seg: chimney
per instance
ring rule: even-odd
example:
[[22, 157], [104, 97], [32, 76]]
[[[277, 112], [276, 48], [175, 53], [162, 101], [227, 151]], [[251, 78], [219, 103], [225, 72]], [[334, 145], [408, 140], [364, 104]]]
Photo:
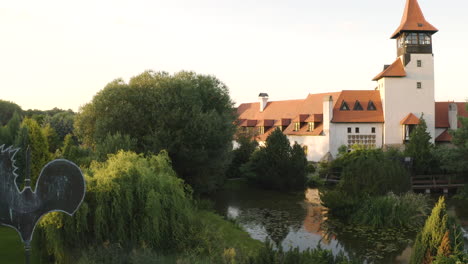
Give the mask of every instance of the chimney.
[[325, 134], [327, 134], [329, 133], [330, 123], [333, 118], [333, 97], [330, 95], [325, 95], [323, 99], [323, 126]]
[[260, 93], [258, 97], [259, 97], [260, 107], [260, 112], [264, 112], [262, 111], [266, 108], [268, 101], [268, 94], [266, 93]]
[[457, 119], [458, 108], [456, 103], [452, 102], [453, 103], [449, 103], [448, 116], [448, 118], [450, 129], [454, 130], [458, 128], [458, 117]]

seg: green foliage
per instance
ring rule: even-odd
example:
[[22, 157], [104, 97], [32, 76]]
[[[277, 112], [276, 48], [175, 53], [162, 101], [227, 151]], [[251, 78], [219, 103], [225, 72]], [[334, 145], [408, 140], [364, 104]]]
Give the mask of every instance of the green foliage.
[[12, 117], [7, 123], [5, 126], [0, 126], [0, 143], [9, 146], [14, 144], [16, 137], [20, 128], [21, 123], [21, 119], [20, 115], [16, 112], [14, 112]]
[[107, 157], [108, 154], [114, 154], [121, 150], [128, 151], [136, 148], [137, 143], [137, 139], [131, 139], [129, 135], [122, 135], [118, 132], [113, 135], [109, 133], [103, 141], [96, 144], [95, 153], [96, 157], [98, 161], [104, 161]]
[[353, 214], [352, 217], [351, 222], [357, 225], [362, 225], [369, 226], [373, 228], [398, 227], [403, 227], [415, 230], [422, 227], [425, 219], [429, 212], [429, 203], [428, 198], [424, 195], [411, 193], [409, 192], [400, 196], [391, 193], [387, 195], [366, 199]]
[[61, 111], [47, 117], [45, 121], [47, 125], [48, 124], [55, 130], [60, 141], [63, 141], [66, 135], [69, 134], [73, 133], [74, 127], [74, 119], [76, 114], [73, 111], [69, 110], [67, 111]]
[[52, 157], [49, 152], [49, 148], [47, 139], [38, 123], [34, 120], [29, 118], [24, 118], [15, 141], [15, 146], [20, 148], [16, 156], [17, 163], [16, 163], [19, 169], [19, 175], [18, 180], [21, 181], [20, 177], [24, 177], [26, 172], [25, 170], [26, 166], [25, 162], [26, 158], [26, 152], [29, 146], [31, 153], [31, 186], [35, 186], [35, 182], [43, 168], [51, 159]]
[[331, 250], [326, 250], [319, 247], [312, 249], [307, 249], [301, 252], [298, 248], [294, 248], [288, 251], [283, 251], [281, 248], [278, 250], [273, 249], [272, 245], [267, 241], [265, 247], [261, 250], [256, 258], [251, 259], [249, 263], [256, 264], [296, 264], [317, 263], [344, 264], [359, 263], [350, 260], [342, 254], [335, 256], [332, 254]]
[[227, 172], [227, 176], [230, 178], [240, 178], [242, 175], [241, 171], [241, 167], [248, 162], [253, 152], [257, 149], [258, 145], [257, 141], [252, 139], [250, 136], [242, 134], [237, 135], [237, 142], [240, 146], [232, 151], [232, 161]]
[[42, 129], [42, 131], [47, 140], [49, 148], [50, 149], [48, 149], [50, 153], [54, 153], [60, 148], [62, 143], [57, 134], [55, 130], [49, 125], [51, 124], [46, 124]]
[[110, 83], [93, 98], [92, 102], [84, 106], [76, 118], [75, 126], [78, 137], [87, 145], [94, 147], [105, 139], [109, 133], [113, 135], [118, 132], [138, 141], [134, 150], [139, 153], [157, 153], [162, 150], [167, 150], [177, 174], [193, 187], [196, 192], [202, 193], [214, 190], [224, 181], [224, 174], [230, 161], [230, 151], [232, 147], [232, 140], [235, 129], [233, 105], [226, 86], [213, 76], [199, 75], [192, 72], [180, 72], [172, 76], [166, 73], [147, 71], [131, 79], [128, 84], [119, 79]]
[[341, 219], [346, 219], [350, 217], [354, 213], [358, 210], [360, 204], [361, 198], [357, 196], [353, 196], [341, 190], [333, 189], [321, 189], [320, 194], [320, 198], [321, 202], [324, 207], [328, 208], [328, 214], [335, 216]]
[[308, 164], [302, 147], [297, 144], [291, 147], [288, 139], [278, 128], [267, 138], [265, 147], [261, 147], [253, 153], [248, 163], [242, 169], [248, 179], [263, 188], [283, 190], [296, 189], [302, 189], [305, 187], [307, 167]]
[[66, 251], [72, 251], [76, 248], [86, 248], [90, 245], [95, 244], [99, 245], [107, 241], [111, 243], [118, 243], [124, 248], [130, 248], [142, 245], [161, 250], [178, 249], [184, 248], [184, 244], [190, 241], [189, 235], [193, 235], [191, 220], [193, 212], [190, 196], [182, 180], [178, 179], [171, 168], [169, 159], [165, 153], [147, 158], [133, 153], [125, 152], [120, 152], [116, 155], [112, 156], [105, 162], [92, 164], [86, 177], [87, 183], [87, 194], [84, 202], [73, 218], [59, 213], [52, 213], [44, 217], [40, 224], [46, 240], [46, 249], [61, 263], [66, 261]]
[[432, 263], [463, 263], [460, 261], [466, 261], [468, 257], [463, 251], [463, 242], [459, 242], [462, 241], [460, 228], [453, 220], [448, 217], [444, 197], [440, 197], [439, 200], [432, 210], [431, 214], [427, 219], [423, 228], [417, 237], [413, 247], [413, 252], [410, 261], [411, 264]]
[[1, 100], [0, 101], [0, 126], [3, 126], [7, 124], [9, 120], [11, 120], [15, 112], [20, 115], [21, 115], [23, 111], [20, 106], [12, 102]]
[[430, 142], [431, 138], [430, 134], [427, 131], [427, 126], [422, 114], [419, 123], [415, 129], [411, 132], [409, 142], [406, 144], [405, 155], [413, 158], [413, 172], [418, 175], [425, 174], [429, 174], [434, 169], [436, 162], [432, 154], [432, 151], [434, 147], [432, 143]]
[[[456, 130], [451, 130], [450, 133], [452, 136], [452, 142], [456, 147], [449, 150], [451, 151], [447, 151], [449, 163], [449, 168], [457, 172], [464, 172], [464, 173], [468, 172], [468, 117], [463, 117], [459, 116], [459, 121], [462, 125]], [[468, 104], [466, 104], [466, 108], [468, 111]]]
[[89, 167], [94, 156], [90, 149], [83, 147], [78, 145], [75, 139], [72, 134], [68, 134], [64, 139], [63, 145], [60, 152], [60, 157], [71, 161], [77, 164], [81, 167]]
[[405, 193], [410, 190], [410, 178], [408, 173], [399, 160], [390, 158], [380, 149], [363, 150], [353, 151], [344, 155], [335, 161], [341, 169], [341, 180], [338, 185], [338, 189], [343, 191], [351, 196], [369, 196], [384, 195], [390, 192], [397, 194]]

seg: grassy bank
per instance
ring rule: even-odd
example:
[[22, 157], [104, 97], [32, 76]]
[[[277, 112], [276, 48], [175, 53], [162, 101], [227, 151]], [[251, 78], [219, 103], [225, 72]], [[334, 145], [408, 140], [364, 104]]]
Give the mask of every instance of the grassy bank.
[[[2, 263], [24, 263], [25, 259], [24, 258], [24, 247], [19, 235], [15, 230], [9, 227], [0, 226], [0, 259]], [[33, 254], [30, 261], [34, 264], [36, 263], [40, 263], [38, 259], [37, 254], [34, 254], [38, 249], [33, 248]]]

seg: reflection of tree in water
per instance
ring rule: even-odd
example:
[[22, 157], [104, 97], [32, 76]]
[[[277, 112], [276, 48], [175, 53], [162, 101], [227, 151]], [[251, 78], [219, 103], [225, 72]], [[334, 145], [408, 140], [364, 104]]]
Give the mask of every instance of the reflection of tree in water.
[[304, 212], [302, 217], [298, 217], [296, 212], [294, 215], [289, 212], [284, 210], [278, 210], [263, 208], [250, 208], [245, 210], [241, 213], [237, 219], [241, 223], [247, 223], [252, 224], [259, 225], [264, 227], [270, 240], [272, 240], [276, 245], [280, 245], [282, 241], [286, 238], [289, 232], [297, 232], [300, 228], [302, 224], [302, 220], [305, 216]]
[[336, 219], [327, 219], [322, 224], [322, 228], [324, 237], [334, 237], [344, 248], [350, 257], [363, 261], [366, 260], [372, 263], [392, 263], [412, 242], [416, 235], [415, 233], [407, 230], [403, 230], [399, 228], [377, 229], [372, 229], [364, 227], [347, 225]]

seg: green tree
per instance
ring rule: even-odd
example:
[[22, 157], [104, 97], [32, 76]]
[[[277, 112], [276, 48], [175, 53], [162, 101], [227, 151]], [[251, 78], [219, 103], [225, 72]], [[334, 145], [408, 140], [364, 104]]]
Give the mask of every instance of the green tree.
[[138, 142], [134, 150], [139, 153], [157, 153], [162, 150], [167, 150], [178, 175], [184, 179], [199, 193], [209, 192], [221, 185], [224, 180], [224, 175], [230, 161], [230, 152], [232, 148], [232, 139], [235, 130], [233, 104], [229, 96], [228, 89], [225, 85], [213, 76], [199, 75], [192, 72], [180, 72], [172, 75], [162, 72], [147, 71], [131, 79], [128, 84], [119, 79], [108, 84], [104, 89], [94, 96], [92, 102], [82, 107], [76, 118], [75, 127], [77, 134], [84, 144], [95, 148], [98, 142], [103, 142], [109, 133], [113, 135], [118, 132], [122, 135], [127, 135]]
[[232, 161], [230, 165], [227, 173], [229, 178], [237, 178], [242, 176], [240, 168], [249, 161], [252, 154], [258, 147], [258, 142], [249, 135], [243, 134], [241, 133], [236, 136], [236, 141], [239, 146], [232, 151]]
[[20, 115], [16, 112], [15, 112], [12, 117], [5, 126], [1, 127], [0, 125], [0, 144], [3, 144], [7, 146], [13, 145], [15, 141], [15, 139], [18, 133], [21, 123], [21, 119]]
[[94, 155], [90, 149], [78, 145], [75, 138], [71, 133], [65, 136], [62, 148], [61, 147], [60, 154], [61, 158], [69, 160], [75, 163], [81, 167], [85, 167], [86, 169], [90, 165]]
[[[452, 142], [455, 146], [455, 149], [452, 149], [451, 155], [452, 160], [456, 160], [456, 163], [451, 166], [452, 169], [458, 172], [468, 172], [468, 117], [464, 117], [460, 116], [458, 121], [462, 124], [458, 129], [449, 131], [452, 136]], [[468, 112], [468, 102], [465, 106]]]
[[119, 151], [122, 150], [126, 151], [131, 150], [136, 148], [137, 143], [137, 139], [132, 139], [127, 135], [122, 135], [118, 132], [114, 135], [108, 134], [104, 141], [96, 144], [95, 153], [98, 161], [103, 161], [106, 159], [108, 154], [115, 154]]
[[182, 252], [201, 230], [194, 227], [194, 208], [192, 203], [190, 191], [181, 179], [177, 178], [172, 168], [167, 154], [163, 152], [156, 156], [145, 157], [131, 152], [120, 152], [102, 163], [94, 162], [89, 169], [90, 175], [86, 175], [87, 187], [87, 193], [84, 201], [80, 208], [73, 217], [60, 213], [53, 213], [46, 215], [40, 224], [43, 234], [41, 243], [55, 258], [57, 263], [75, 263], [69, 258], [76, 254], [80, 254], [82, 250], [105, 243], [113, 244], [118, 243], [120, 248], [127, 249], [135, 249], [141, 247], [153, 249], [160, 251], [169, 250]]
[[410, 264], [430, 263], [445, 264], [450, 264], [467, 263], [468, 259], [468, 255], [464, 250], [464, 240], [460, 225], [453, 219], [447, 213], [444, 197], [440, 197], [439, 200], [434, 207], [431, 214], [427, 219], [423, 228], [417, 236], [413, 247], [413, 251], [410, 260]]
[[286, 136], [278, 128], [270, 134], [266, 141], [265, 147], [261, 147], [252, 154], [250, 161], [242, 168], [248, 179], [252, 181], [263, 188], [277, 189], [281, 190], [296, 189], [302, 189], [305, 187], [307, 162], [304, 151], [301, 146], [295, 144], [292, 148]]
[[70, 111], [62, 111], [48, 117], [45, 121], [55, 130], [60, 141], [63, 141], [66, 135], [69, 134], [73, 133], [74, 129], [74, 119], [76, 114], [74, 112]]
[[409, 141], [406, 145], [405, 154], [413, 159], [413, 172], [416, 174], [424, 174], [431, 173], [435, 166], [434, 164], [436, 163], [432, 153], [434, 147], [432, 143], [430, 142], [431, 138], [430, 134], [427, 131], [427, 126], [422, 114], [419, 123], [415, 129], [411, 132]]
[[12, 102], [1, 100], [0, 101], [0, 126], [2, 126], [6, 125], [8, 121], [12, 118], [15, 112], [21, 115], [23, 111], [20, 106]]
[[31, 186], [35, 186], [35, 182], [39, 175], [42, 169], [46, 163], [50, 161], [51, 157], [49, 152], [49, 148], [47, 139], [38, 123], [34, 120], [29, 118], [25, 118], [22, 123], [20, 129], [18, 137], [17, 137], [15, 146], [20, 148], [16, 156], [16, 160], [23, 166], [19, 166], [22, 177], [24, 178], [25, 174], [25, 168], [24, 163], [26, 155], [26, 150], [29, 148], [31, 152]]

